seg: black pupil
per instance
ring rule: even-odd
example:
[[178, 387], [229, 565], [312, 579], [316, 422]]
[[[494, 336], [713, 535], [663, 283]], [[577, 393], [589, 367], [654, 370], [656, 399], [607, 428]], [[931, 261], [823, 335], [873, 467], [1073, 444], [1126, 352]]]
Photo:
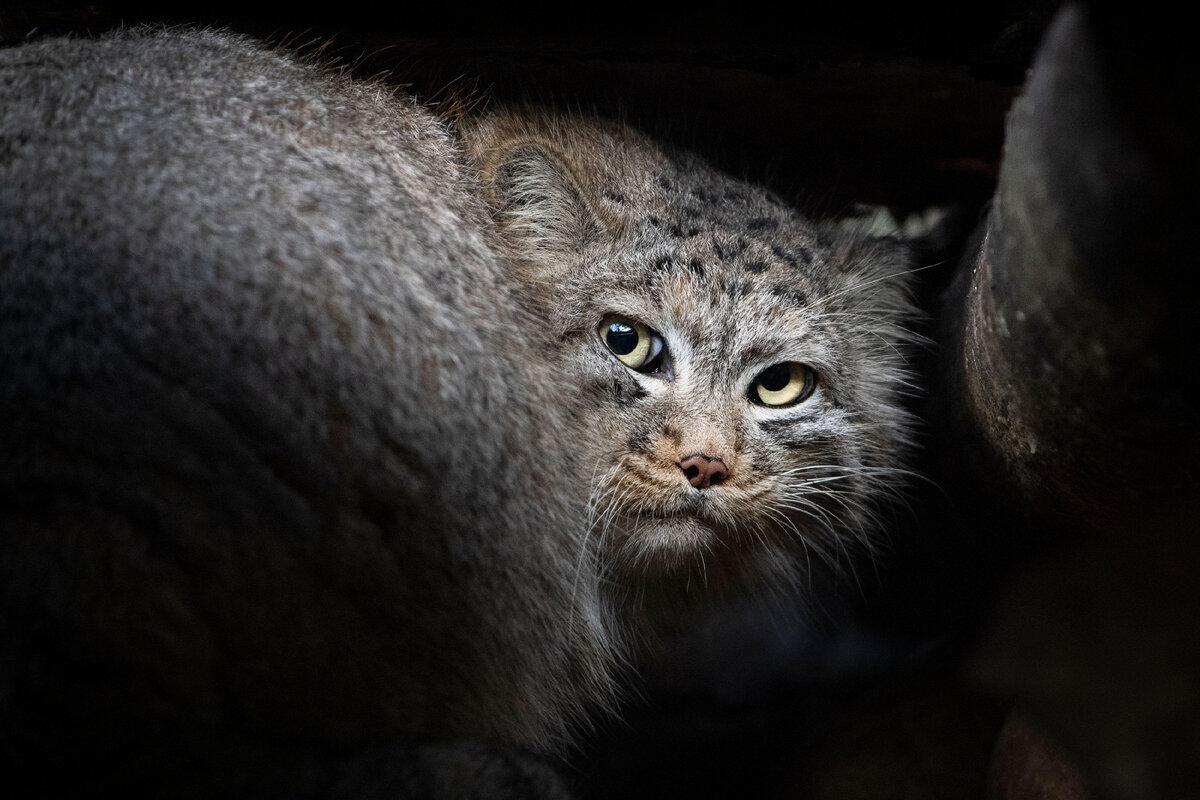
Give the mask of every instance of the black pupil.
[[611, 350], [618, 355], [625, 355], [630, 353], [636, 348], [639, 337], [637, 332], [630, 326], [620, 323], [611, 323], [605, 338], [606, 343]]
[[765, 370], [759, 377], [759, 384], [768, 391], [775, 392], [780, 391], [788, 385], [791, 379], [791, 369], [788, 364], [784, 363], [772, 366]]

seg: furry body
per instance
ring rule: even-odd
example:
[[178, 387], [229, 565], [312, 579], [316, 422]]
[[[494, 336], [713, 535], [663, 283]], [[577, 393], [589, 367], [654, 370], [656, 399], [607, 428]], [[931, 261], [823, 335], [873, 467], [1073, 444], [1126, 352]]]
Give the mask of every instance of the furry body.
[[[876, 505], [895, 486], [908, 424], [896, 401], [903, 384], [904, 260], [879, 243], [822, 232], [774, 199], [614, 126], [504, 112], [462, 125], [459, 135], [407, 98], [219, 33], [132, 30], [93, 41], [50, 41], [0, 53], [0, 558], [5, 745], [12, 759], [115, 762], [143, 753], [150, 778], [222, 764], [236, 782], [256, 769], [245, 742], [304, 742], [343, 753], [389, 741], [473, 742], [547, 750], [564, 741], [587, 707], [608, 702], [623, 640], [642, 635], [705, 593], [795, 582], [812, 550], [834, 556], [871, 532]], [[595, 327], [612, 312], [646, 318], [670, 348], [672, 375], [639, 375], [611, 357]], [[782, 360], [811, 363], [821, 377], [810, 400], [781, 414], [746, 403], [747, 387], [764, 368]], [[728, 485], [694, 489], [680, 464], [695, 453], [720, 453]], [[840, 481], [846, 492], [807, 496], [793, 486], [797, 475]]]

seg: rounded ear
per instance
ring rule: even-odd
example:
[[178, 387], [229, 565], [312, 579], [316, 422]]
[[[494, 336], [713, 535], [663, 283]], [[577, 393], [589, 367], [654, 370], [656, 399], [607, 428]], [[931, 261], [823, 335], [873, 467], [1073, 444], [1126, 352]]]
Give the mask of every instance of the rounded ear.
[[912, 312], [913, 271], [913, 246], [893, 236], [859, 235], [835, 227], [830, 235], [833, 239], [831, 266], [839, 273], [846, 275], [850, 280], [846, 291], [880, 308], [888, 308], [906, 314]]
[[538, 143], [525, 143], [511, 149], [492, 172], [492, 193], [503, 235], [518, 256], [533, 262], [541, 278], [553, 278], [566, 264], [570, 255], [580, 253], [587, 244], [602, 234], [603, 226], [586, 202], [578, 184], [559, 158]]

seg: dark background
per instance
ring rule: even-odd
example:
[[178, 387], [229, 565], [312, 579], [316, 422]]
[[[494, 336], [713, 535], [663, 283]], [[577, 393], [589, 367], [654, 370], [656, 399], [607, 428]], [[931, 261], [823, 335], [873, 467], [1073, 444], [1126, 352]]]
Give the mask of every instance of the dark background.
[[446, 85], [502, 99], [554, 100], [575, 108], [623, 116], [635, 125], [698, 149], [723, 168], [771, 186], [818, 211], [837, 214], [850, 201], [887, 204], [906, 212], [952, 202], [980, 202], [989, 194], [1001, 143], [1003, 115], [1056, 2], [1004, 2], [963, 4], [949, 13], [924, 5], [879, 2], [726, 6], [719, 10], [626, 3], [565, 6], [561, 11], [536, 13], [506, 4], [479, 6], [335, 2], [311, 8], [257, 3], [17, 3], [0, 13], [0, 35], [10, 42], [35, 32], [93, 31], [147, 20], [226, 26], [294, 45], [322, 44], [325, 53], [349, 61], [365, 74], [392, 72], [424, 98], [444, 97]]

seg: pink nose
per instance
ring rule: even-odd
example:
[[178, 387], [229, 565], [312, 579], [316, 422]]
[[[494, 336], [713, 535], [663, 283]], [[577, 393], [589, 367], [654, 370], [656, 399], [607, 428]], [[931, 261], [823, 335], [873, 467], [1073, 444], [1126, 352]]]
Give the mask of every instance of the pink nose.
[[728, 471], [722, 459], [711, 457], [701, 454], [694, 454], [680, 462], [680, 466], [691, 485], [697, 488], [706, 488], [719, 483], [726, 479], [728, 475]]

